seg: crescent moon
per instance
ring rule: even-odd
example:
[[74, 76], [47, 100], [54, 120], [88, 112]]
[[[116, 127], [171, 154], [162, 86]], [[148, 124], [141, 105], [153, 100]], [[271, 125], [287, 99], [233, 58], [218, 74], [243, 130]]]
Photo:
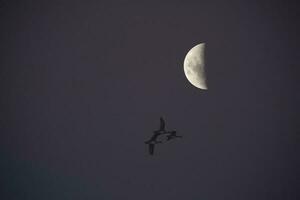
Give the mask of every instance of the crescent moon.
[[200, 89], [206, 90], [208, 89], [207, 85], [205, 69], [204, 50], [205, 52], [205, 43], [200, 43], [189, 50], [184, 60], [184, 71], [185, 75], [190, 83], [196, 87]]

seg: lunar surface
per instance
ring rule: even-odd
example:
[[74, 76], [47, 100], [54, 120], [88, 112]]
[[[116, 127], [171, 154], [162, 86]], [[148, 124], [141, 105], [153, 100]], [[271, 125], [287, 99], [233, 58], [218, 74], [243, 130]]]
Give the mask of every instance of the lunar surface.
[[204, 57], [205, 43], [200, 43], [189, 50], [184, 60], [184, 72], [187, 78], [191, 84], [200, 89], [206, 90], [208, 89], [207, 84], [205, 69], [205, 62]]

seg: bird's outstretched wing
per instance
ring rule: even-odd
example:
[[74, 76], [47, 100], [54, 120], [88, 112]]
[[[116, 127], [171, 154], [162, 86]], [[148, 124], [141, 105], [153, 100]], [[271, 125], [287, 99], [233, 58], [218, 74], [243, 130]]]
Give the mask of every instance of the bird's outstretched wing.
[[149, 154], [152, 155], [154, 154], [154, 146], [156, 145], [152, 144], [149, 144]]
[[165, 130], [165, 122], [163, 118], [161, 116], [160, 119], [160, 130], [163, 131]]

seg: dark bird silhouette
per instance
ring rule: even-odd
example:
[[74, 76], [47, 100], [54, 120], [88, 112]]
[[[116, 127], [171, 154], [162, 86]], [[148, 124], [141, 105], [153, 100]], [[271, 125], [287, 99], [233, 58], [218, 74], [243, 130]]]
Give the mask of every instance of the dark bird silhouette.
[[154, 149], [156, 144], [163, 143], [163, 141], [159, 140], [158, 139], [159, 136], [163, 135], [167, 135], [165, 141], [168, 141], [172, 139], [178, 138], [182, 138], [183, 137], [179, 135], [178, 136], [176, 131], [166, 131], [165, 126], [165, 122], [163, 118], [161, 116], [160, 119], [160, 125], [158, 130], [153, 131], [153, 136], [148, 140], [144, 142], [149, 145], [149, 154], [152, 155], [154, 154]]

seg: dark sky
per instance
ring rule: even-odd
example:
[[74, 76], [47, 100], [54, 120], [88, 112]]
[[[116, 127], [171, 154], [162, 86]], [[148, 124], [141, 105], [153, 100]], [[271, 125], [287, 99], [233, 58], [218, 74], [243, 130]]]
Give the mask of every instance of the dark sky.
[[[295, 200], [300, 198], [299, 145], [300, 139], [299, 110], [300, 92], [299, 77], [299, 11], [296, 3], [285, 1], [186, 1], [144, 2], [122, 1], [114, 3], [99, 1], [53, 0], [49, 1], [33, 0], [9, 0], [0, 2], [0, 119], [1, 199], [60, 200], [76, 199], [131, 200], [169, 199], [178, 200]], [[189, 49], [201, 42], [206, 42], [206, 62], [209, 90], [203, 91], [192, 86], [187, 80], [183, 72], [183, 60]], [[183, 139], [157, 146], [155, 157], [149, 156], [144, 142], [158, 126], [160, 116], [165, 116], [167, 128], [176, 129]]]

